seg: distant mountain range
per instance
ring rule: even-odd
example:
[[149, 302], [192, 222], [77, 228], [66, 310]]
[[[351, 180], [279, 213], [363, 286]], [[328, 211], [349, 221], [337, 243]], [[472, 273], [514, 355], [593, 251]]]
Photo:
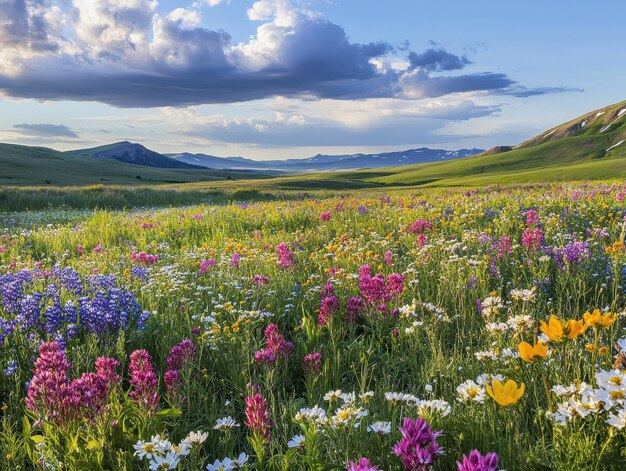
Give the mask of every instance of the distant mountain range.
[[221, 157], [199, 153], [160, 154], [149, 149], [140, 144], [124, 141], [108, 145], [92, 148], [69, 151], [69, 154], [116, 160], [136, 165], [165, 168], [194, 168], [235, 169], [265, 171], [301, 172], [343, 170], [366, 168], [377, 168], [389, 166], [404, 165], [462, 158], [480, 153], [483, 149], [463, 149], [455, 151], [450, 151], [439, 149], [422, 148], [376, 154], [325, 155], [319, 154], [309, 158], [280, 160], [259, 161], [240, 157]]

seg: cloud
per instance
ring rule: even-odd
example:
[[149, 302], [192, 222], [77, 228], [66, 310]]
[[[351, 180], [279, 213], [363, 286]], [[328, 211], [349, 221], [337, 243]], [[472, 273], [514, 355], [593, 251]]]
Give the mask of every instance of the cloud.
[[435, 73], [459, 70], [471, 63], [467, 57], [455, 55], [436, 45], [420, 53], [409, 51], [405, 68], [396, 68], [388, 58], [399, 51], [406, 55], [405, 46], [396, 49], [383, 40], [366, 43], [351, 42], [342, 27], [324, 19], [303, 0], [258, 0], [247, 10], [248, 19], [262, 23], [247, 41], [235, 43], [226, 31], [202, 28], [200, 4], [217, 5], [217, 0], [206, 0], [163, 14], [157, 13], [157, 0], [4, 0], [0, 15], [0, 92], [10, 97], [49, 100], [96, 101], [119, 107], [153, 107], [242, 102], [280, 96], [304, 99], [328, 99], [343, 100], [387, 98], [415, 100], [471, 91], [506, 93], [516, 96], [557, 92], [554, 88], [525, 89], [506, 75], [489, 72], [451, 76], [431, 76]]
[[202, 139], [208, 143], [233, 144], [267, 147], [394, 145], [409, 145], [430, 142], [442, 142], [444, 138], [432, 136], [449, 121], [462, 121], [494, 114], [502, 110], [499, 104], [477, 105], [469, 96], [459, 98], [430, 99], [418, 102], [404, 100], [382, 99], [355, 102], [330, 100], [303, 103], [295, 100], [279, 99], [264, 104], [264, 110], [273, 110], [273, 114], [268, 114], [249, 117], [201, 116], [196, 110], [189, 108], [163, 108], [162, 111], [173, 133]]
[[17, 124], [12, 127], [14, 128], [24, 135], [42, 137], [56, 137], [75, 138], [79, 138], [79, 135], [65, 125], [45, 124]]
[[465, 56], [458, 56], [448, 52], [442, 48], [437, 49], [431, 48], [420, 54], [414, 52], [410, 52], [408, 58], [410, 65], [410, 69], [420, 68], [432, 71], [449, 71], [459, 69], [461, 69], [472, 62]]

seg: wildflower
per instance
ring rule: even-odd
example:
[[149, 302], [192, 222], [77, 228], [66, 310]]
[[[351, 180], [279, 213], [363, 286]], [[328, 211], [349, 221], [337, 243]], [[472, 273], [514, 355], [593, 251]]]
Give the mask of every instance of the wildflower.
[[515, 289], [511, 290], [510, 295], [512, 299], [521, 301], [526, 302], [531, 301], [535, 298], [536, 292], [536, 287], [534, 287], [530, 290], [526, 289]]
[[342, 391], [340, 390], [333, 390], [335, 391], [330, 391], [325, 394], [323, 399], [328, 402], [333, 402], [333, 401], [341, 399]]
[[556, 342], [560, 342], [564, 340], [564, 326], [562, 322], [556, 316], [551, 315], [547, 324], [543, 319], [540, 323], [541, 325], [540, 330], [552, 341]]
[[530, 363], [534, 363], [540, 359], [544, 359], [548, 351], [548, 347], [543, 344], [544, 343], [540, 341], [531, 346], [528, 342], [521, 342], [518, 346], [520, 356], [525, 362]]
[[180, 461], [178, 454], [174, 451], [170, 451], [164, 456], [154, 455], [149, 463], [149, 468], [151, 471], [176, 469]]
[[100, 357], [96, 359], [95, 368], [99, 376], [105, 379], [110, 385], [114, 385], [119, 383], [120, 377], [116, 373], [115, 369], [119, 366], [119, 362], [115, 359], [106, 357]]
[[152, 359], [146, 350], [142, 349], [131, 352], [129, 369], [130, 375], [130, 382], [132, 390], [128, 395], [135, 403], [144, 408], [150, 413], [154, 414], [157, 408], [159, 399], [158, 388], [158, 380], [151, 363]]
[[316, 352], [305, 355], [303, 368], [305, 373], [306, 374], [312, 377], [316, 377], [320, 375], [322, 366], [321, 360], [322, 358], [322, 354], [318, 352]]
[[440, 418], [445, 417], [450, 414], [451, 410], [450, 404], [445, 401], [436, 399], [432, 400], [422, 400], [417, 404], [419, 416], [427, 419], [436, 418]]
[[251, 431], [264, 439], [266, 443], [270, 441], [270, 430], [273, 425], [267, 407], [267, 403], [261, 394], [258, 393], [245, 399], [246, 407], [245, 413], [246, 417], [245, 424]]
[[485, 395], [485, 391], [484, 387], [471, 380], [468, 380], [456, 387], [458, 396], [457, 400], [461, 402], [473, 402], [484, 403]]
[[296, 435], [289, 440], [287, 444], [288, 448], [296, 448], [303, 447], [305, 444], [305, 436], [303, 435]]
[[380, 469], [369, 461], [369, 459], [362, 457], [356, 462], [350, 461], [348, 462], [347, 471], [380, 471]]
[[331, 211], [325, 211], [320, 214], [320, 220], [325, 222], [330, 220], [331, 218]]
[[602, 314], [599, 309], [595, 309], [592, 313], [588, 311], [583, 314], [583, 318], [587, 327], [599, 328], [607, 328], [615, 322], [617, 318], [617, 314], [609, 312]]
[[267, 347], [278, 359], [284, 358], [292, 352], [294, 348], [293, 342], [286, 341], [278, 329], [276, 325], [272, 323], [267, 326], [264, 332]]
[[368, 426], [367, 430], [370, 432], [380, 435], [386, 435], [391, 433], [391, 423], [389, 422], [382, 422], [378, 421], [373, 423]]
[[208, 433], [207, 432], [203, 432], [199, 430], [200, 431], [193, 432], [193, 431], [189, 433], [187, 437], [185, 439], [186, 441], [193, 445], [200, 445], [205, 442], [208, 437]]
[[139, 441], [132, 446], [135, 450], [134, 455], [135, 456], [142, 460], [145, 459], [150, 459], [156, 455], [156, 449], [154, 441], [156, 437], [153, 437], [151, 441]]
[[457, 471], [496, 471], [497, 469], [499, 459], [495, 452], [490, 452], [483, 456], [478, 450], [472, 450], [469, 455], [470, 456], [463, 455], [462, 462], [457, 461]]
[[436, 441], [437, 437], [441, 435], [441, 431], [433, 432], [428, 421], [420, 418], [414, 420], [409, 418], [404, 418], [403, 425], [399, 428], [402, 435], [402, 439], [392, 447], [392, 451], [400, 458], [405, 469], [413, 471], [425, 471], [436, 461], [443, 451]]
[[626, 425], [626, 410], [622, 409], [616, 414], [610, 414], [608, 420], [607, 418], [606, 423], [615, 428], [621, 431]]
[[222, 432], [226, 432], [241, 425], [234, 420], [230, 415], [226, 417], [217, 419], [216, 424], [213, 428], [214, 430], [218, 430]]
[[356, 323], [364, 307], [363, 299], [357, 296], [349, 298], [346, 305], [346, 310], [344, 318], [344, 322], [347, 324], [352, 324]]
[[184, 339], [183, 341], [173, 347], [172, 348], [167, 359], [167, 365], [170, 370], [180, 370], [195, 358], [196, 350], [195, 344], [189, 339]]
[[278, 266], [283, 269], [286, 269], [294, 266], [294, 254], [289, 248], [288, 244], [284, 243], [279, 243], [276, 247], [276, 252], [279, 258], [278, 262]]
[[486, 386], [486, 390], [489, 396], [502, 406], [511, 406], [516, 404], [523, 395], [525, 390], [525, 385], [521, 382], [519, 388], [515, 381], [509, 380], [504, 384], [499, 380], [495, 380], [492, 384]]

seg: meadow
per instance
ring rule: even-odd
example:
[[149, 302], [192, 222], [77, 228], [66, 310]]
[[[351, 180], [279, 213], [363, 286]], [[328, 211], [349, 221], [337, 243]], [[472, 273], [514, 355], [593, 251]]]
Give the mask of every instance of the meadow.
[[626, 468], [626, 249], [626, 183], [597, 182], [445, 189], [380, 190], [370, 193], [237, 197], [269, 200], [233, 203], [218, 193], [204, 204], [157, 209], [89, 209], [92, 205], [3, 214], [0, 218], [0, 469], [93, 470], [404, 470], [617, 470]]

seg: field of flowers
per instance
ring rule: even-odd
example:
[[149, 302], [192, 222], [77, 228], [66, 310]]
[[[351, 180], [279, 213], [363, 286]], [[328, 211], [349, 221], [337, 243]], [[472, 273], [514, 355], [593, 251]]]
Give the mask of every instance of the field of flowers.
[[126, 211], [57, 211], [3, 215], [0, 233], [0, 469], [91, 470], [403, 470], [626, 470], [626, 253], [625, 249], [626, 185], [592, 183], [368, 195], [246, 204]]

